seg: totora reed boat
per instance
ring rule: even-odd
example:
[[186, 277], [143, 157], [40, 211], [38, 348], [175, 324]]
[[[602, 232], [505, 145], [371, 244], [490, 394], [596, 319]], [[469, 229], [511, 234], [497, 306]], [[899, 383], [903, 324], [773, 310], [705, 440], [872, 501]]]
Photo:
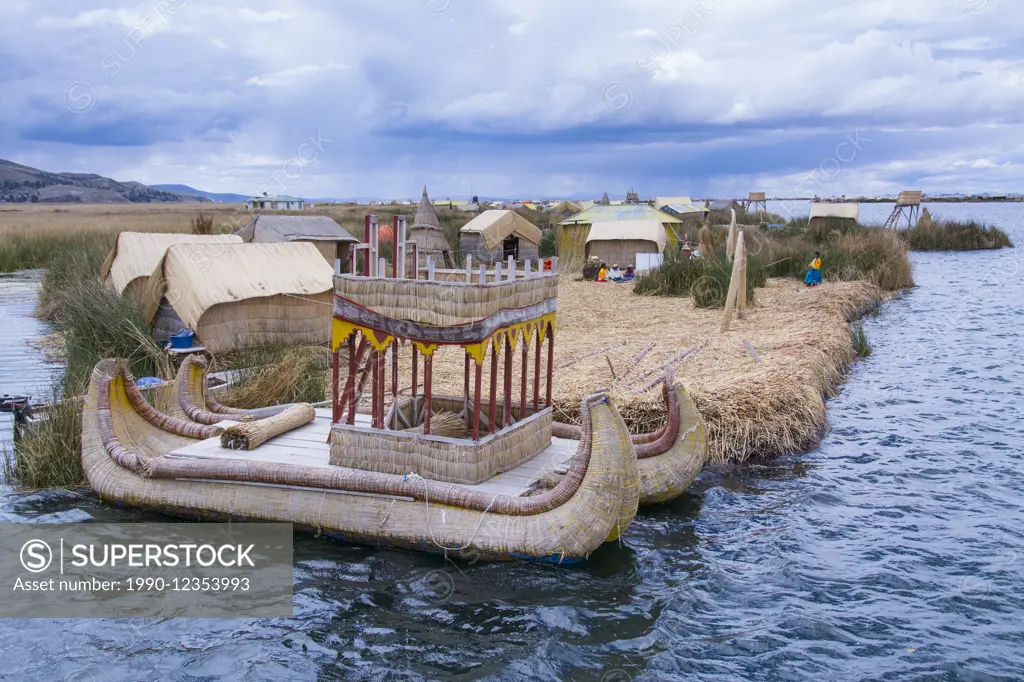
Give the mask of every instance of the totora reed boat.
[[[291, 522], [300, 528], [355, 542], [436, 552], [466, 558], [497, 559], [529, 558], [561, 563], [583, 560], [604, 543], [618, 539], [632, 521], [639, 503], [668, 500], [684, 491], [705, 462], [704, 427], [684, 390], [666, 376], [665, 391], [669, 417], [658, 432], [633, 437], [607, 395], [600, 392], [583, 400], [578, 428], [553, 422], [551, 400], [558, 281], [557, 260], [549, 270], [468, 270], [441, 280], [429, 260], [422, 280], [414, 242], [406, 242], [404, 219], [396, 219], [395, 276], [387, 277], [385, 260], [376, 258], [376, 220], [367, 216], [367, 241], [353, 249], [348, 274], [336, 274], [332, 332], [333, 374], [330, 410], [303, 404], [248, 410], [224, 407], [206, 389], [205, 360], [193, 355], [184, 361], [173, 386], [172, 407], [163, 414], [146, 401], [123, 360], [103, 360], [94, 369], [83, 415], [83, 466], [91, 486], [103, 500], [191, 517]], [[432, 392], [434, 354], [456, 349], [464, 355], [463, 395], [445, 395]], [[400, 368], [409, 374], [399, 391]]]

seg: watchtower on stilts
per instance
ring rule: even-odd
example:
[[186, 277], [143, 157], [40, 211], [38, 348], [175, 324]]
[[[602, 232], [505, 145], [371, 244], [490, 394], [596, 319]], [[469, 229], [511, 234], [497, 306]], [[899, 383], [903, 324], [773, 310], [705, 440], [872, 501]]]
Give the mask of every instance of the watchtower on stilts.
[[916, 224], [919, 214], [922, 197], [922, 191], [903, 191], [898, 194], [896, 204], [892, 212], [888, 218], [884, 226], [886, 228], [898, 229], [905, 220], [907, 228], [911, 228]]
[[755, 213], [759, 212], [763, 213], [767, 213], [766, 202], [766, 192], [749, 192], [745, 208], [747, 213]]
[[[332, 334], [333, 351], [331, 464], [398, 473], [415, 472], [416, 453], [451, 453], [452, 467], [478, 461], [479, 470], [507, 467], [536, 455], [551, 443], [553, 360], [558, 281], [557, 258], [549, 270], [526, 261], [521, 271], [513, 260], [488, 268], [470, 264], [463, 270], [439, 270], [429, 257], [425, 268], [420, 268], [418, 246], [407, 238], [405, 217], [396, 215], [394, 259], [390, 266], [378, 253], [376, 215], [365, 219], [365, 242], [354, 246], [350, 274], [336, 274]], [[463, 395], [442, 395], [434, 390], [434, 360], [438, 353], [462, 353]], [[369, 383], [371, 427], [356, 426], [355, 417]], [[432, 421], [444, 412], [446, 435], [436, 434]], [[347, 368], [340, 367], [340, 348], [347, 349]], [[520, 385], [513, 387], [513, 373], [518, 364]], [[443, 471], [431, 477], [447, 481]]]

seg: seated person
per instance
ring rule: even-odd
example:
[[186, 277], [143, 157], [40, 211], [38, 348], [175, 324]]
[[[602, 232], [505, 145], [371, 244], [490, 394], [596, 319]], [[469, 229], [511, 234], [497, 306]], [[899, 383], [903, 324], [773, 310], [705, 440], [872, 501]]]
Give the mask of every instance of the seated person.
[[600, 268], [600, 264], [596, 259], [596, 257], [591, 257], [585, 264], [583, 268], [583, 279], [592, 281], [596, 279]]
[[623, 274], [619, 268], [618, 264], [613, 264], [612, 268], [608, 271], [608, 278], [612, 281], [623, 281]]
[[623, 274], [623, 280], [631, 280], [635, 278], [635, 270], [633, 264], [629, 264], [625, 270]]
[[607, 282], [608, 271], [607, 267], [605, 263], [601, 263], [600, 269], [599, 270], [595, 281], [600, 282]]

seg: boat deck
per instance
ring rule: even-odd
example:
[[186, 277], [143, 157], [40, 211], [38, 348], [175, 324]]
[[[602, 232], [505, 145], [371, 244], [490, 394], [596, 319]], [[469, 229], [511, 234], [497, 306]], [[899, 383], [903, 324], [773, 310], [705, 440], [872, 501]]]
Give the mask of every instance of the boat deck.
[[[309, 424], [272, 439], [251, 451], [221, 449], [219, 437], [210, 438], [170, 452], [166, 456], [176, 458], [249, 460], [329, 468], [330, 447], [327, 441], [331, 426], [331, 409], [316, 409], [316, 419]], [[468, 489], [490, 494], [521, 496], [533, 490], [541, 476], [550, 472], [561, 472], [568, 469], [570, 460], [576, 452], [579, 441], [552, 437], [552, 444], [537, 456], [524, 464], [478, 485], [455, 484]], [[369, 427], [371, 418], [367, 415], [356, 414], [356, 425]], [[217, 425], [225, 427], [237, 422], [225, 421]]]

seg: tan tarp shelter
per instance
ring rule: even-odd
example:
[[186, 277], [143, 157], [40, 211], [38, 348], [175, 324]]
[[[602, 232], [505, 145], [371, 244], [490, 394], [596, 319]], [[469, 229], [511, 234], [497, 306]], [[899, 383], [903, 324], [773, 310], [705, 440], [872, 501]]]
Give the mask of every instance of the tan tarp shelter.
[[171, 246], [151, 275], [143, 299], [143, 307], [147, 322], [154, 323], [156, 339], [160, 340], [187, 327], [195, 332], [199, 342], [213, 353], [270, 342], [283, 343], [287, 345], [323, 344], [329, 341], [333, 296], [333, 270], [311, 243], [295, 242], [215, 245], [185, 244]]
[[154, 233], [122, 232], [118, 234], [114, 247], [101, 267], [100, 278], [114, 287], [119, 294], [130, 294], [141, 295], [149, 277], [160, 262], [169, 247], [173, 245], [190, 243], [201, 244], [242, 244], [242, 239], [235, 235], [198, 235], [187, 233]]
[[652, 220], [630, 220], [592, 223], [586, 241], [586, 257], [594, 257], [609, 265], [618, 264], [623, 267], [636, 262], [636, 253], [663, 253], [668, 242], [665, 225], [657, 219]]
[[463, 253], [471, 255], [475, 260], [492, 263], [505, 260], [510, 254], [517, 260], [532, 259], [535, 263], [539, 256], [539, 245], [543, 235], [540, 229], [514, 210], [486, 210], [460, 229], [460, 248]]

